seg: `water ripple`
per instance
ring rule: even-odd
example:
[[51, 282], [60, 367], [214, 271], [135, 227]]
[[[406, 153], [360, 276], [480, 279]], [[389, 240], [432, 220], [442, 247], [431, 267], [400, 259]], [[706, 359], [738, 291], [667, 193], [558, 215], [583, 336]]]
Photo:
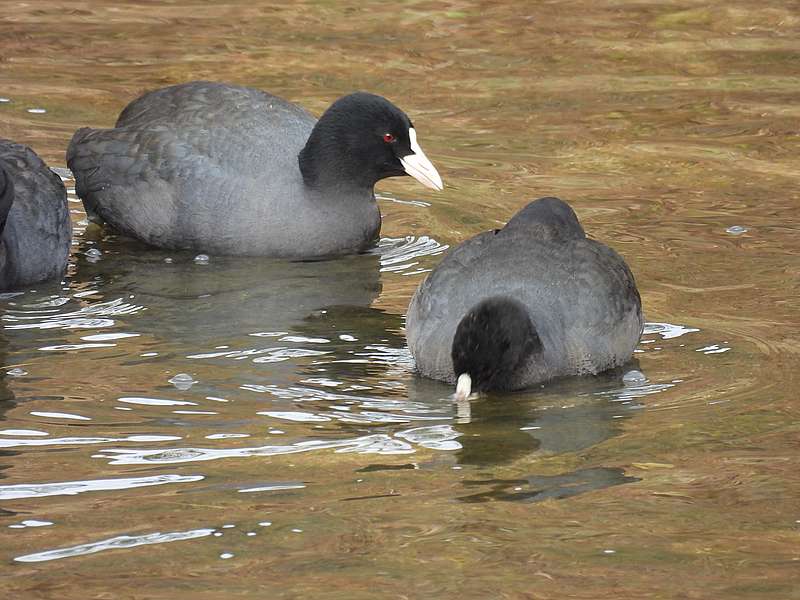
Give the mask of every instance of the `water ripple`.
[[50, 435], [46, 432], [37, 430], [19, 429], [6, 429], [4, 430], [0, 430], [0, 435], [32, 436], [47, 436]]
[[[407, 271], [420, 263], [417, 259], [427, 256], [435, 256], [441, 254], [450, 246], [441, 244], [434, 239], [427, 236], [416, 237], [412, 236], [406, 236], [401, 238], [382, 238], [375, 252], [380, 255], [381, 272], [398, 272]], [[418, 269], [411, 273], [404, 273], [408, 275], [429, 271], [429, 269]]]
[[94, 303], [69, 312], [60, 313], [48, 310], [36, 310], [44, 306], [61, 306], [66, 304], [63, 297], [52, 297], [49, 301], [36, 303], [28, 305], [16, 305], [10, 304], [8, 311], [2, 318], [5, 323], [5, 328], [13, 330], [24, 329], [85, 329], [111, 327], [116, 323], [112, 317], [135, 314], [142, 310], [143, 306], [129, 303], [122, 299]]
[[457, 431], [450, 425], [438, 425], [436, 426], [414, 428], [399, 432], [396, 436], [425, 448], [446, 451], [459, 450], [463, 446], [455, 440], [463, 434]]
[[353, 352], [354, 356], [367, 358], [368, 362], [389, 367], [388, 375], [394, 375], [411, 372], [415, 369], [415, 363], [409, 349], [405, 346], [400, 348], [374, 344], [364, 346], [364, 352]]
[[314, 440], [299, 442], [288, 445], [272, 445], [252, 447], [221, 449], [211, 448], [134, 449], [104, 449], [95, 457], [111, 459], [109, 464], [119, 465], [150, 464], [170, 464], [216, 460], [226, 458], [240, 458], [256, 456], [271, 456], [301, 453], [326, 449], [332, 449], [339, 453], [390, 454], [407, 454], [415, 452], [414, 448], [408, 443], [384, 434], [375, 434], [355, 438], [331, 441]]
[[64, 344], [40, 347], [39, 350], [44, 351], [70, 351], [87, 349], [116, 347], [116, 344], [100, 343], [86, 343], [80, 344]]
[[306, 488], [306, 485], [301, 483], [272, 483], [274, 484], [263, 485], [255, 487], [245, 488], [239, 489], [238, 492], [243, 493], [261, 492], [270, 491], [282, 491], [287, 490], [302, 489]]
[[655, 384], [647, 383], [642, 384], [627, 386], [619, 389], [597, 392], [596, 395], [601, 396], [609, 396], [614, 402], [626, 402], [635, 399], [663, 392], [677, 385], [673, 383], [659, 383]]
[[427, 208], [431, 206], [430, 203], [424, 201], [418, 200], [404, 200], [400, 199], [384, 194], [375, 194], [376, 200], [389, 201], [397, 204], [413, 206], [423, 208]]
[[103, 540], [60, 549], [52, 550], [25, 555], [13, 559], [18, 562], [41, 562], [97, 553], [102, 551], [178, 541], [200, 538], [213, 534], [215, 530], [206, 528], [180, 532], [162, 533], [158, 532], [136, 536], [119, 536]]
[[26, 498], [37, 498], [50, 496], [73, 495], [94, 491], [122, 490], [167, 484], [196, 482], [204, 479], [203, 475], [189, 476], [183, 476], [175, 474], [165, 474], [156, 476], [147, 477], [106, 479], [36, 484], [24, 484], [0, 486], [0, 500], [6, 500]]
[[670, 339], [680, 337], [689, 333], [699, 332], [699, 329], [676, 324], [653, 322], [645, 323], [642, 335], [656, 334], [660, 335], [663, 339]]
[[[300, 386], [284, 387], [272, 385], [244, 384], [240, 389], [269, 394], [276, 398], [295, 402], [314, 401], [326, 401], [332, 410], [316, 414], [303, 411], [264, 411], [256, 414], [298, 421], [320, 421], [333, 419], [349, 423], [402, 423], [412, 421], [441, 420], [449, 417], [451, 408], [448, 401], [433, 406], [429, 403], [411, 401], [404, 398], [385, 398], [354, 395]], [[351, 412], [352, 408], [363, 409], [359, 412]]]
[[139, 397], [120, 397], [117, 401], [124, 403], [140, 405], [155, 406], [196, 406], [197, 403], [189, 401], [182, 401], [166, 399]]
[[59, 412], [51, 412], [33, 411], [29, 413], [30, 415], [48, 418], [52, 418], [72, 420], [93, 420], [89, 417], [75, 414]]
[[264, 411], [262, 412], [257, 412], [256, 414], [267, 416], [274, 418], [296, 422], [326, 422], [331, 420], [331, 418], [326, 416], [316, 415], [311, 413], [290, 411]]
[[107, 443], [130, 442], [150, 442], [173, 441], [183, 439], [179, 436], [163, 435], [130, 435], [132, 436], [118, 438], [100, 437], [71, 437], [39, 439], [10, 439], [0, 438], [0, 448], [5, 448], [27, 446], [50, 446], [73, 445], [89, 445]]
[[188, 355], [187, 358], [192, 359], [229, 358], [236, 360], [241, 360], [253, 357], [252, 363], [273, 363], [282, 362], [297, 358], [314, 357], [329, 354], [332, 352], [299, 348], [279, 347], [265, 348], [204, 353]]
[[714, 344], [697, 349], [696, 352], [701, 352], [704, 354], [717, 354], [724, 353], [730, 350], [732, 348], [725, 346], [721, 346], [717, 344]]
[[34, 527], [43, 527], [53, 525], [54, 523], [50, 521], [43, 521], [32, 519], [28, 519], [16, 524], [8, 525], [8, 528], [17, 529], [29, 528]]

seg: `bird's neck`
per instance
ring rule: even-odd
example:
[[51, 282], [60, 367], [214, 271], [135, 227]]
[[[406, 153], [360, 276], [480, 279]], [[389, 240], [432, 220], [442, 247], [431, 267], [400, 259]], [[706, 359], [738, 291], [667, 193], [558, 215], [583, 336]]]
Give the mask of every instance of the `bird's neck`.
[[344, 191], [358, 191], [362, 194], [368, 190], [370, 195], [378, 178], [368, 169], [361, 168], [358, 162], [348, 155], [344, 141], [346, 133], [326, 119], [324, 115], [315, 125], [304, 147], [298, 155], [298, 163], [305, 185], [313, 189], [328, 191], [334, 189], [340, 189]]

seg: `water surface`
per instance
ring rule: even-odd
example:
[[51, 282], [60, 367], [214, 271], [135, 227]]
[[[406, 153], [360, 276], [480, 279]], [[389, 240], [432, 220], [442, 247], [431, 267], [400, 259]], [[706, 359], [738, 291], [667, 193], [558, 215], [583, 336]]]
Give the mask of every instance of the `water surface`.
[[[277, 6], [256, 2], [0, 2], [4, 35], [0, 97], [0, 134], [32, 145], [52, 166], [63, 167], [66, 144], [77, 126], [110, 126], [125, 103], [146, 89], [203, 77], [261, 87], [320, 113], [337, 96], [359, 88], [386, 95], [408, 112], [447, 186], [443, 193], [428, 192], [406, 179], [380, 183], [383, 238], [375, 252], [338, 261], [305, 263], [213, 257], [207, 262], [89, 230], [79, 200], [69, 195], [77, 234], [66, 279], [2, 297], [2, 378], [0, 386], [0, 529], [3, 588], [15, 598], [143, 597], [168, 599], [238, 597], [335, 598], [800, 598], [797, 368], [800, 343], [798, 246], [800, 18], [795, 3], [505, 2], [305, 2]], [[524, 393], [485, 397], [455, 407], [448, 387], [416, 377], [403, 335], [404, 313], [413, 290], [451, 244], [504, 222], [529, 199], [556, 194], [572, 203], [589, 233], [623, 253], [638, 278], [648, 325], [632, 366], [596, 379], [557, 382]]]

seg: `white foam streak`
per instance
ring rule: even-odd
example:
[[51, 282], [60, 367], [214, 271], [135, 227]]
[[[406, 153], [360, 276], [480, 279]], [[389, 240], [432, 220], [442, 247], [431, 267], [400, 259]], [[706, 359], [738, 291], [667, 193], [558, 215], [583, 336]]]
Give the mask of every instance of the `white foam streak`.
[[173, 441], [180, 440], [181, 436], [151, 435], [133, 435], [131, 436], [118, 438], [98, 437], [73, 437], [38, 439], [20, 439], [12, 438], [10, 439], [0, 438], [0, 448], [6, 448], [26, 446], [57, 446], [80, 445], [89, 445], [115, 442], [152, 442]]
[[350, 439], [331, 441], [311, 440], [288, 445], [272, 445], [253, 447], [220, 449], [208, 448], [178, 448], [157, 450], [141, 449], [106, 449], [96, 456], [110, 459], [110, 465], [172, 464], [207, 461], [228, 458], [241, 458], [257, 456], [273, 456], [332, 449], [338, 452], [351, 452], [369, 454], [408, 454], [416, 451], [407, 443], [384, 434], [374, 434]]
[[668, 323], [653, 322], [649, 322], [644, 325], [643, 335], [654, 334], [658, 334], [664, 339], [670, 339], [680, 337], [686, 334], [701, 331], [696, 328], [686, 327], [682, 325], [676, 325]]
[[14, 560], [18, 562], [41, 562], [91, 554], [107, 550], [137, 547], [138, 546], [172, 542], [199, 538], [208, 536], [214, 533], [214, 529], [207, 528], [178, 532], [163, 533], [159, 532], [136, 536], [119, 536], [99, 541], [60, 549], [52, 550], [16, 557]]
[[158, 485], [195, 482], [204, 479], [204, 476], [184, 476], [173, 474], [167, 474], [149, 477], [125, 478], [62, 482], [57, 483], [23, 484], [0, 486], [0, 500], [7, 500], [25, 498], [38, 498], [51, 496], [72, 495], [95, 491], [123, 490]]

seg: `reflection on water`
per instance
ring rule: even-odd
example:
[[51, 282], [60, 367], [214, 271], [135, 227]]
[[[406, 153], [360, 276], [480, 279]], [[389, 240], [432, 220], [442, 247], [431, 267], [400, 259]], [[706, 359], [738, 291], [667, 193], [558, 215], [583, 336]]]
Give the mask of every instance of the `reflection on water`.
[[462, 411], [456, 420], [456, 428], [460, 433], [458, 459], [460, 464], [493, 465], [512, 461], [535, 453], [543, 456], [573, 453], [595, 445], [621, 432], [622, 423], [618, 420], [630, 417], [633, 411], [643, 408], [644, 397], [672, 388], [675, 384], [649, 384], [646, 379], [629, 382], [621, 372], [613, 375], [609, 374], [587, 380], [566, 380], [552, 383], [533, 396], [529, 393], [479, 398], [471, 401], [467, 411]]
[[431, 269], [419, 268], [419, 259], [426, 256], [438, 256], [445, 252], [448, 247], [427, 236], [422, 236], [416, 239], [412, 236], [407, 236], [403, 238], [383, 238], [380, 242], [375, 251], [380, 256], [381, 272], [389, 272], [402, 273], [408, 276], [418, 275], [429, 271]]
[[176, 475], [162, 475], [153, 477], [129, 478], [42, 484], [0, 486], [0, 500], [61, 495], [73, 495], [91, 491], [123, 490], [146, 486], [159, 485], [174, 483], [185, 483], [203, 480], [202, 476], [187, 477]]
[[[92, 452], [75, 456], [85, 473], [105, 473], [71, 480], [56, 473], [34, 479], [24, 475], [0, 489], [0, 501], [9, 502], [56, 497], [126, 495], [141, 489], [170, 489], [184, 497], [225, 495], [234, 490], [245, 498], [293, 499], [303, 504], [332, 486], [311, 474], [315, 460], [328, 464], [349, 455], [365, 457], [350, 464], [357, 483], [386, 472], [469, 472], [455, 498], [468, 505], [490, 501], [561, 499], [639, 480], [614, 466], [562, 470], [560, 474], [505, 478], [473, 471], [506, 465], [546, 463], [556, 457], [578, 454], [622, 433], [624, 420], [646, 406], [648, 397], [675, 387], [677, 380], [649, 381], [640, 364], [596, 379], [558, 381], [528, 393], [475, 397], [464, 408], [453, 405], [450, 387], [417, 377], [402, 332], [402, 314], [373, 306], [388, 278], [419, 277], [445, 248], [427, 236], [386, 238], [374, 253], [332, 261], [302, 262], [214, 257], [199, 265], [192, 256], [146, 250], [136, 243], [107, 235], [96, 243], [103, 260], [78, 260], [77, 268], [60, 287], [7, 297], [3, 320], [25, 370], [15, 378], [21, 393], [10, 425], [0, 432], [0, 447], [27, 452], [48, 448], [71, 453], [88, 446]], [[40, 562], [181, 540], [217, 537], [221, 530], [192, 528], [171, 533], [127, 533], [47, 550], [15, 553], [15, 562]], [[700, 329], [665, 323], [649, 323], [640, 349], [643, 355], [678, 347]], [[372, 493], [341, 489], [340, 500], [365, 502], [404, 497], [392, 488]], [[60, 532], [64, 518], [44, 510], [31, 513]], [[68, 366], [61, 382], [53, 380], [44, 356]], [[298, 461], [312, 468], [309, 474], [293, 473]], [[375, 463], [393, 457], [405, 461], [399, 465]], [[217, 555], [235, 559], [237, 553], [225, 551]], [[192, 470], [163, 473], [162, 468]], [[135, 531], [147, 523], [133, 521]]]
[[581, 469], [570, 474], [553, 476], [535, 476], [514, 480], [491, 480], [481, 481], [465, 480], [464, 485], [468, 488], [490, 486], [493, 490], [466, 495], [459, 498], [462, 502], [475, 503], [490, 501], [513, 501], [538, 502], [553, 499], [561, 499], [618, 485], [640, 481], [637, 477], [625, 476], [623, 469], [606, 468]]
[[[379, 257], [370, 255], [348, 257], [343, 260], [298, 262], [253, 258], [214, 257], [205, 264], [197, 264], [193, 255], [152, 251], [138, 244], [111, 239], [102, 243], [104, 258], [102, 262], [80, 264], [75, 284], [84, 288], [102, 286], [102, 296], [115, 298], [112, 302], [135, 299], [152, 307], [155, 303], [160, 309], [136, 320], [136, 333], [168, 340], [177, 338], [181, 344], [190, 344], [194, 350], [211, 349], [223, 342], [245, 342], [245, 336], [263, 336], [263, 325], [268, 322], [271, 330], [285, 330], [313, 313], [334, 305], [367, 306], [380, 294]], [[114, 315], [132, 314], [131, 310]]]
[[[161, 436], [134, 435], [120, 438], [98, 437], [52, 437], [31, 439], [25, 438], [20, 439], [10, 438], [0, 438], [0, 448], [20, 447], [27, 446], [31, 447], [54, 446], [64, 446], [83, 445], [102, 444], [116, 442], [150, 442], [173, 441], [181, 438], [178, 436]], [[37, 416], [50, 416], [50, 413], [40, 413], [34, 412], [30, 415]]]
[[[250, 596], [332, 598], [413, 597], [648, 597], [783, 598], [795, 595], [798, 478], [796, 454], [799, 276], [797, 264], [798, 164], [796, 55], [800, 50], [800, 19], [786, 2], [715, 1], [688, 6], [642, 2], [470, 3], [301, 2], [269, 5], [231, 0], [210, 4], [85, 2], [77, 6], [41, 0], [5, 10], [1, 134], [31, 144], [70, 183], [63, 150], [77, 126], [111, 126], [124, 102], [146, 89], [192, 79], [228, 80], [274, 91], [318, 113], [339, 95], [361, 88], [389, 96], [411, 114], [448, 186], [434, 195], [391, 180], [380, 184], [383, 240], [371, 253], [335, 261], [295, 262], [194, 255], [148, 249], [89, 226], [73, 191], [69, 195], [76, 236], [65, 280], [0, 296], [0, 531], [8, 597], [105, 598], [136, 576], [137, 595], [150, 598]], [[413, 290], [449, 248], [480, 231], [498, 227], [528, 200], [556, 194], [571, 202], [591, 235], [621, 251], [636, 275], [648, 321], [633, 364], [621, 372], [578, 381], [559, 381], [522, 393], [476, 397], [457, 408], [450, 387], [416, 377], [403, 334], [404, 313]]]
[[194, 539], [208, 536], [214, 533], [215, 529], [198, 529], [189, 531], [164, 533], [154, 533], [137, 536], [120, 536], [108, 539], [76, 546], [15, 557], [14, 560], [20, 562], [40, 562], [90, 554], [109, 550], [155, 544]]

